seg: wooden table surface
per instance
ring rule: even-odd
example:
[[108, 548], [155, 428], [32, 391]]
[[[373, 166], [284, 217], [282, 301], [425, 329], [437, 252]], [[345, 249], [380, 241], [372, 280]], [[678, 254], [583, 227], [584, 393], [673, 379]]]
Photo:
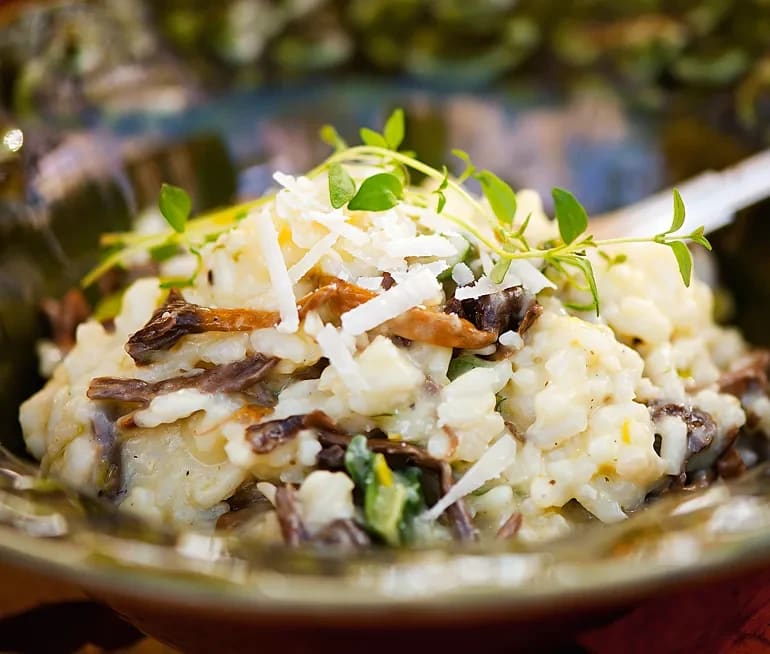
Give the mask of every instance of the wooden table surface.
[[[703, 589], [670, 594], [644, 603], [612, 624], [580, 635], [573, 646], [564, 651], [570, 654], [681, 654], [749, 654], [770, 653], [770, 570], [749, 575], [738, 581], [726, 581]], [[176, 651], [152, 639], [144, 637], [106, 608], [94, 603], [77, 588], [57, 581], [0, 565], [0, 652], [77, 652], [83, 654], [97, 654], [103, 652], [121, 652], [129, 654], [166, 654]]]

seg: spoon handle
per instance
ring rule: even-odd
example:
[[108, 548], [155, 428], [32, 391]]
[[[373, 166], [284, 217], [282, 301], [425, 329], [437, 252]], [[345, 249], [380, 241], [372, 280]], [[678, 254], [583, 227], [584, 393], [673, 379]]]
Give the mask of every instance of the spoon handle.
[[[702, 224], [705, 228], [706, 233], [712, 232], [732, 221], [735, 212], [770, 196], [770, 150], [765, 150], [721, 171], [706, 171], [677, 186], [686, 207], [686, 219], [681, 231], [686, 234]], [[672, 189], [667, 189], [631, 205], [595, 217], [592, 221], [592, 231], [600, 239], [628, 236], [643, 236], [664, 231], [670, 226], [673, 213]]]

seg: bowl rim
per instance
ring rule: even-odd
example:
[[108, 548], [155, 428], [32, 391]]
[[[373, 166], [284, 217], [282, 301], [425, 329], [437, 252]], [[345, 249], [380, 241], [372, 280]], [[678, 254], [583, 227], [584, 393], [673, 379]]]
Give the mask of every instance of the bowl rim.
[[[402, 627], [405, 616], [415, 624], [447, 619], [447, 608], [457, 615], [458, 610], [469, 619], [509, 619], [560, 612], [572, 608], [586, 609], [635, 601], [669, 589], [704, 585], [770, 565], [770, 529], [766, 528], [705, 551], [693, 562], [649, 565], [629, 565], [628, 561], [606, 560], [592, 565], [564, 565], [549, 582], [536, 584], [494, 583], [490, 581], [511, 554], [458, 554], [443, 552], [439, 564], [477, 566], [476, 575], [456, 578], [453, 583], [429, 592], [422, 588], [396, 594], [386, 585], [349, 585], [339, 576], [305, 575], [288, 580], [274, 569], [251, 569], [247, 581], [239, 583], [200, 571], [178, 572], [169, 567], [127, 562], [94, 555], [87, 545], [31, 536], [15, 528], [2, 525], [0, 529], [0, 561], [68, 582], [92, 594], [180, 606], [235, 615], [288, 617], [325, 621], [335, 616], [349, 622], [375, 618], [380, 626], [397, 620]], [[415, 572], [410, 567], [396, 561], [388, 571]]]

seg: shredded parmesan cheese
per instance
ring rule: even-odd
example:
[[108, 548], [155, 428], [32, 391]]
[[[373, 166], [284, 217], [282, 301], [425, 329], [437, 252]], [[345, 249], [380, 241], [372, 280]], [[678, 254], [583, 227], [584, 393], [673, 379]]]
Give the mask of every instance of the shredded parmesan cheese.
[[296, 304], [296, 300], [293, 290], [293, 284], [288, 272], [278, 239], [278, 235], [269, 211], [263, 211], [255, 222], [259, 240], [259, 245], [266, 264], [271, 282], [278, 304], [281, 322], [277, 327], [278, 331], [292, 333], [297, 331], [299, 324], [299, 316]]
[[461, 262], [454, 266], [452, 272], [452, 278], [458, 286], [463, 286], [474, 283], [475, 279], [473, 272], [466, 264]]
[[349, 389], [359, 391], [369, 389], [369, 385], [362, 373], [358, 364], [353, 357], [345, 338], [333, 325], [327, 324], [315, 335], [316, 340], [322, 351], [343, 382]]
[[409, 238], [400, 238], [392, 240], [384, 244], [384, 250], [389, 256], [405, 258], [410, 257], [448, 257], [457, 255], [457, 250], [453, 244], [445, 238], [439, 235], [422, 235]]
[[440, 292], [441, 288], [433, 273], [426, 269], [409, 276], [402, 282], [374, 298], [343, 314], [341, 318], [343, 330], [350, 335], [358, 336], [401, 314], [435, 296]]
[[330, 233], [317, 242], [297, 263], [287, 271], [292, 282], [296, 284], [300, 280], [310, 271], [321, 258], [331, 250], [338, 238], [338, 233]]
[[537, 294], [545, 288], [556, 288], [554, 284], [529, 262], [521, 260], [513, 260], [502, 283], [498, 284], [491, 281], [487, 275], [482, 276], [475, 284], [458, 288], [454, 297], [459, 300], [474, 299], [499, 292], [515, 286], [522, 286], [532, 294]]
[[461, 479], [457, 481], [443, 497], [427, 511], [422, 514], [422, 518], [429, 521], [434, 521], [449, 507], [457, 501], [479, 488], [486, 482], [499, 476], [506, 468], [512, 464], [516, 453], [516, 442], [513, 437], [506, 433], [493, 444], [467, 471]]

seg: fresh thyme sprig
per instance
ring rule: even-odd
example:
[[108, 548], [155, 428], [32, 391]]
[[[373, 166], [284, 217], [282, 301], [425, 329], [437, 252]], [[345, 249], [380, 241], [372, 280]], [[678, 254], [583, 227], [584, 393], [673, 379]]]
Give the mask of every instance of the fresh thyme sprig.
[[[426, 208], [432, 205], [431, 196], [435, 196], [435, 211], [498, 257], [489, 276], [497, 284], [504, 279], [513, 259], [533, 259], [578, 283], [569, 271], [576, 271], [593, 299], [590, 304], [572, 308], [599, 311], [599, 298], [594, 272], [586, 251], [593, 248], [611, 265], [623, 263], [625, 255], [610, 256], [601, 249], [614, 245], [636, 243], [658, 243], [671, 249], [676, 259], [683, 283], [689, 287], [692, 271], [692, 257], [687, 242], [712, 249], [701, 226], [689, 234], [679, 234], [685, 218], [685, 206], [677, 189], [673, 193], [673, 217], [669, 229], [653, 236], [597, 240], [589, 233], [587, 212], [574, 195], [565, 189], [554, 188], [552, 194], [560, 240], [533, 248], [526, 234], [530, 215], [516, 228], [514, 222], [517, 206], [516, 194], [510, 186], [491, 171], [477, 167], [466, 152], [459, 150], [451, 152], [464, 163], [464, 170], [453, 179], [445, 165], [439, 170], [421, 161], [411, 152], [399, 150], [405, 135], [404, 113], [397, 108], [387, 119], [382, 134], [366, 127], [360, 130], [362, 145], [348, 146], [332, 126], [323, 126], [320, 137], [336, 150], [325, 161], [307, 174], [311, 178], [326, 173], [328, 177], [329, 201], [336, 210], [345, 207], [354, 211], [386, 211], [405, 201]], [[197, 248], [230, 228], [252, 209], [269, 200], [271, 195], [189, 221], [190, 198], [180, 189], [165, 184], [161, 191], [160, 208], [171, 228], [166, 232], [148, 237], [129, 234], [106, 234], [103, 243], [114, 248], [107, 257], [83, 282], [88, 285], [109, 268], [123, 264], [137, 251], [168, 252], [172, 246], [185, 247], [200, 259]], [[485, 230], [474, 221], [451, 214], [446, 210], [448, 190], [467, 204], [473, 216], [481, 218], [490, 228]], [[436, 181], [437, 187], [431, 192], [409, 187], [409, 169]], [[375, 164], [381, 170], [357, 183], [346, 167]], [[473, 178], [480, 186], [485, 202], [474, 196], [464, 185]], [[165, 283], [192, 283], [198, 270], [189, 280], [169, 280]]]

